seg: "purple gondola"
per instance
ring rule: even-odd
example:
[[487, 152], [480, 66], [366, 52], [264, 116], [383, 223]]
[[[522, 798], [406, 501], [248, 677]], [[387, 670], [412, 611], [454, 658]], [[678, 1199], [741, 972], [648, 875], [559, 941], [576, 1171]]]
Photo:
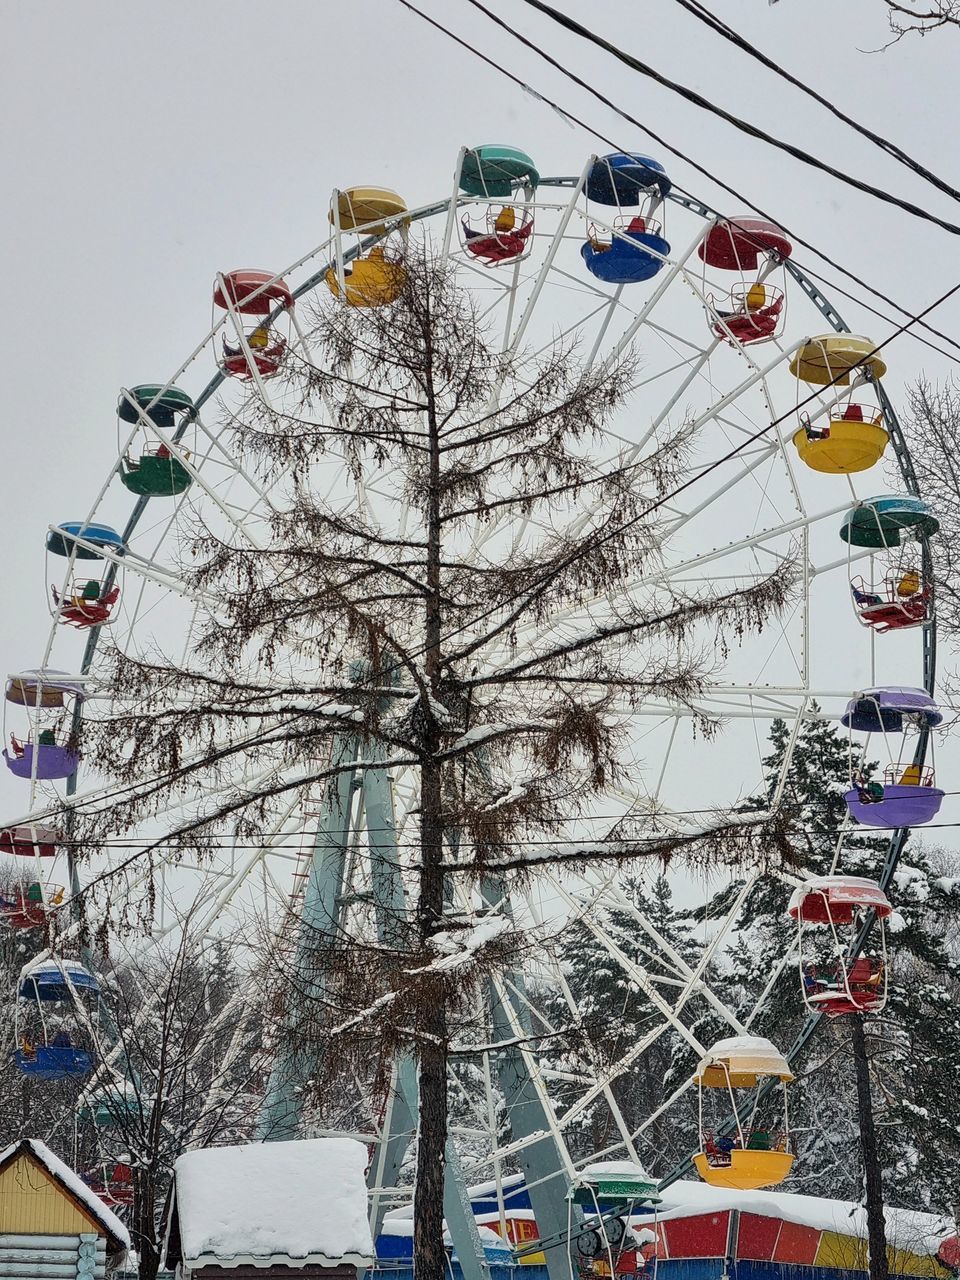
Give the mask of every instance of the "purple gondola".
[[[30, 779], [35, 776], [38, 780], [54, 780], [67, 778], [77, 771], [79, 760], [78, 753], [68, 748], [54, 744], [41, 744], [35, 747], [33, 743], [12, 739], [11, 749], [4, 751], [4, 758], [8, 768], [15, 776], [26, 779]], [[34, 754], [36, 750], [36, 772], [34, 775]]]
[[845, 793], [845, 800], [851, 814], [859, 823], [869, 826], [891, 828], [912, 827], [930, 822], [939, 812], [945, 793], [934, 786], [894, 784], [883, 788], [882, 798], [864, 802], [861, 792], [856, 788]]
[[[851, 789], [845, 793], [845, 801], [852, 818], [864, 825], [883, 828], [904, 828], [929, 823], [939, 812], [945, 793], [936, 787], [933, 769], [920, 763], [920, 758], [907, 745], [904, 737], [899, 760], [885, 768], [882, 785], [863, 770], [854, 771]], [[849, 730], [870, 733], [906, 735], [907, 730], [928, 731], [941, 723], [944, 717], [933, 697], [921, 688], [901, 686], [883, 686], [863, 690], [850, 699], [841, 721]]]
[[911, 687], [886, 686], [865, 689], [849, 700], [840, 722], [847, 728], [862, 732], [902, 733], [905, 724], [928, 728], [935, 727], [942, 722], [943, 716], [933, 698], [923, 689]]

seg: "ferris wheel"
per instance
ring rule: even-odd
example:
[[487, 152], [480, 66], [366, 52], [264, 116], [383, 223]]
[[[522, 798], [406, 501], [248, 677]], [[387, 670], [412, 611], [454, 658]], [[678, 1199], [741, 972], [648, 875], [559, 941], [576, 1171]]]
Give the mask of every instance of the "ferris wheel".
[[[120, 391], [117, 447], [88, 510], [52, 514], [45, 533], [51, 634], [35, 668], [9, 676], [6, 690], [5, 763], [25, 783], [23, 811], [7, 823], [0, 846], [25, 871], [2, 911], [10, 928], [34, 926], [84, 887], [63, 831], [51, 830], [62, 787], [75, 805], [108, 793], [112, 782], [76, 756], [76, 727], [90, 699], [111, 697], [98, 681], [98, 636], [130, 655], [189, 656], [200, 619], [217, 615], [218, 599], [183, 584], [182, 564], [199, 522], [218, 536], [268, 548], [290, 474], [258, 474], [222, 428], [251, 396], [275, 412], [293, 412], [284, 371], [312, 361], [311, 306], [389, 307], [402, 289], [411, 236], [428, 234], [474, 296], [479, 319], [502, 353], [540, 353], [566, 341], [587, 368], [605, 368], [634, 350], [639, 362], [631, 408], [592, 446], [597, 462], [634, 464], [665, 439], [689, 437], [686, 475], [662, 513], [656, 564], [597, 600], [597, 608], [749, 584], [782, 571], [794, 593], [777, 624], [716, 655], [704, 687], [681, 702], [654, 692], [618, 712], [630, 726], [628, 769], [578, 835], [583, 839], [629, 820], [666, 835], [691, 839], [768, 787], [762, 764], [770, 721], [786, 720], [789, 741], [771, 804], [778, 805], [798, 735], [813, 706], [863, 732], [904, 733], [879, 796], [851, 770], [850, 814], [891, 834], [881, 882], [831, 916], [831, 886], [817, 891], [825, 912], [795, 918], [852, 930], [892, 877], [908, 824], [932, 819], [941, 797], [926, 758], [934, 695], [935, 644], [929, 544], [938, 522], [921, 499], [904, 440], [881, 381], [887, 367], [872, 338], [850, 335], [833, 306], [793, 262], [789, 236], [766, 219], [717, 212], [677, 193], [657, 161], [629, 153], [588, 157], [577, 176], [541, 177], [532, 158], [513, 146], [462, 149], [449, 194], [419, 207], [377, 185], [334, 191], [325, 240], [285, 270], [224, 269], [211, 281], [212, 319], [171, 377]], [[729, 1009], [710, 981], [759, 869], [748, 873], [725, 918], [712, 921], [694, 962], [681, 957], [622, 890], [618, 873], [601, 864], [576, 880], [546, 871], [511, 911], [529, 933], [547, 938], [536, 962], [577, 1020], [578, 1004], [555, 939], [572, 918], [586, 928], [658, 1015], [648, 1035], [595, 1075], [548, 1072], [529, 1048], [484, 1055], [484, 1082], [471, 1098], [470, 1153], [450, 1151], [449, 1173], [462, 1187], [491, 1180], [502, 1219], [509, 1171], [522, 1169], [552, 1280], [569, 1276], [570, 1187], [592, 1187], [577, 1212], [652, 1198], [613, 1189], [629, 1175], [602, 1162], [651, 1163], [643, 1131], [683, 1096], [790, 1083], [789, 1060], [826, 1012], [877, 1006], [877, 971], [843, 970], [837, 999], [821, 971], [804, 986], [812, 1014], [796, 1046], [772, 1046], [752, 1033], [755, 1014]], [[304, 807], [293, 802], [255, 846], [225, 841], [212, 867], [180, 864], [161, 883], [152, 933], [159, 940], [181, 928], [188, 900], [194, 925], [206, 934], [253, 916], [285, 921], [349, 913], [376, 929], [371, 887], [403, 904], [403, 853], [416, 796], [412, 778], [368, 760]], [[391, 1100], [361, 1099], [356, 1125], [373, 1143], [371, 1193], [375, 1226], [404, 1199], [397, 1180], [417, 1101], [409, 1063], [396, 1063]], [[698, 1055], [699, 1069], [638, 1128], [625, 1121], [614, 1090], [619, 1075], [671, 1033]], [[752, 1146], [741, 1128], [735, 1159], [704, 1135], [696, 1168], [719, 1185], [773, 1185], [791, 1168], [787, 1136]], [[345, 511], [374, 509], [391, 491], [390, 458], [360, 479], [332, 446], [310, 480]], [[495, 980], [490, 1000], [493, 1041], [521, 1043], [537, 1013], [537, 985], [514, 975]], [[265, 1136], [292, 1137], [300, 1118], [297, 1067], [279, 1061], [265, 1108]], [[571, 1153], [570, 1132], [596, 1107], [608, 1109], [615, 1139], [587, 1162]], [[478, 561], [521, 541], [523, 531], [493, 517], [474, 538]], [[633, 913], [643, 960], [624, 954], [602, 924], [606, 909]], [[702, 1045], [690, 1029], [690, 1011], [702, 1005], [730, 1032], [718, 1046]], [[534, 650], [555, 629], [583, 619], [556, 616], [524, 624], [516, 644]], [[471, 1217], [447, 1212], [462, 1265], [476, 1243]], [[145, 889], [135, 862], [122, 872], [125, 896], [134, 904]], [[385, 886], [370, 866], [388, 848], [395, 879]], [[841, 830], [832, 872], [849, 887]], [[878, 478], [884, 457], [900, 477], [890, 493]], [[83, 868], [83, 876], [109, 870], [128, 850]], [[770, 984], [798, 954], [771, 957]], [[705, 890], [693, 882], [677, 885], [686, 906]], [[800, 883], [784, 876], [784, 913]], [[70, 1063], [91, 1065], [69, 1040]], [[505, 1099], [508, 1138], [494, 1115]], [[356, 758], [358, 743], [344, 741], [342, 759]], [[58, 862], [68, 891], [53, 886]]]

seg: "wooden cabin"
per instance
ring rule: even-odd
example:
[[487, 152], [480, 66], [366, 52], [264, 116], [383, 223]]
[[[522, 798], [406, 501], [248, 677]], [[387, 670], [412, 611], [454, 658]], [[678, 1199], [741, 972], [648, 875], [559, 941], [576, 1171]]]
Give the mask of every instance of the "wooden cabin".
[[64, 1162], [39, 1140], [27, 1138], [17, 1142], [0, 1153], [0, 1276], [34, 1280], [43, 1275], [92, 1280], [102, 1277], [122, 1265], [130, 1245], [128, 1233], [122, 1223]]
[[374, 1254], [369, 1225], [365, 1173], [368, 1157], [366, 1148], [354, 1139], [336, 1137], [209, 1148], [187, 1152], [177, 1160], [166, 1217], [165, 1264], [182, 1280], [353, 1280], [372, 1263]]

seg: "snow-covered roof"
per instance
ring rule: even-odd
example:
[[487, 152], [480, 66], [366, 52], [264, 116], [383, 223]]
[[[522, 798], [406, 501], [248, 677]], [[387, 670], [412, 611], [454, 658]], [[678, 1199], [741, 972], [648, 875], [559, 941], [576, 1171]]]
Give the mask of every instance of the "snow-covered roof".
[[71, 978], [91, 979], [91, 975], [86, 967], [79, 961], [71, 959], [53, 958], [47, 957], [27, 962], [22, 968], [20, 974], [21, 983], [26, 978], [42, 977], [47, 975], [59, 978], [65, 975]]
[[75, 1172], [38, 1139], [25, 1138], [9, 1146], [0, 1153], [0, 1169], [21, 1152], [29, 1151], [39, 1164], [79, 1202], [103, 1229], [105, 1233], [113, 1237], [123, 1249], [130, 1250], [130, 1237], [123, 1223], [83, 1181]]
[[[468, 1194], [471, 1200], [480, 1199], [496, 1193], [499, 1184], [505, 1193], [524, 1185], [525, 1181], [524, 1173], [516, 1173], [503, 1176], [498, 1185], [497, 1180], [492, 1180], [472, 1185], [468, 1188]], [[402, 1216], [407, 1213], [407, 1206], [398, 1210], [388, 1211], [386, 1217]]]
[[[664, 1189], [657, 1213], [658, 1222], [729, 1209], [783, 1219], [796, 1224], [863, 1239], [867, 1238], [866, 1214], [862, 1206], [849, 1202], [788, 1192], [763, 1190], [741, 1191], [712, 1187], [700, 1182], [681, 1180]], [[951, 1220], [940, 1215], [905, 1210], [885, 1206], [888, 1239], [892, 1245], [919, 1253], [935, 1253], [941, 1241], [956, 1230]], [[648, 1217], [635, 1219], [639, 1224], [650, 1221]]]
[[602, 1178], [631, 1179], [646, 1183], [654, 1181], [651, 1177], [639, 1163], [629, 1160], [609, 1160], [591, 1163], [580, 1170], [579, 1178], [588, 1180]]
[[[512, 1255], [512, 1245], [504, 1241], [497, 1231], [484, 1224], [490, 1222], [498, 1222], [500, 1216], [496, 1213], [476, 1216], [479, 1238], [488, 1262]], [[397, 1238], [412, 1238], [414, 1231], [413, 1217], [401, 1218], [386, 1216], [381, 1228], [381, 1235]], [[452, 1237], [444, 1222], [443, 1240], [446, 1247], [453, 1247]], [[526, 1211], [527, 1220], [533, 1220], [533, 1211]], [[522, 1216], [511, 1211], [510, 1217]], [[458, 1257], [454, 1248], [453, 1258]]]
[[789, 1066], [781, 1053], [771, 1041], [760, 1036], [739, 1035], [717, 1041], [698, 1064], [697, 1078], [711, 1084], [718, 1083], [713, 1077], [716, 1071], [726, 1067], [732, 1077], [739, 1077], [773, 1075], [788, 1081], [794, 1079]]
[[284, 1264], [286, 1260], [323, 1266], [346, 1263], [366, 1268], [375, 1256], [367, 1217], [366, 1148], [354, 1139], [338, 1137], [208, 1148], [184, 1153], [175, 1163], [175, 1200], [181, 1254], [188, 1267]]

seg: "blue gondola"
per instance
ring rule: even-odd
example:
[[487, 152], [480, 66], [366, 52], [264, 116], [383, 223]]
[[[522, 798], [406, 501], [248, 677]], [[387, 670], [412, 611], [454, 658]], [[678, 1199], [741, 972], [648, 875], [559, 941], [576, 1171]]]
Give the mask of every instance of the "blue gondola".
[[81, 1077], [89, 1074], [93, 1066], [93, 1056], [88, 1051], [69, 1045], [39, 1045], [33, 1050], [17, 1049], [13, 1054], [18, 1070], [24, 1074], [39, 1079], [49, 1081]]
[[597, 158], [587, 174], [584, 190], [588, 199], [599, 204], [630, 207], [640, 203], [643, 197], [656, 191], [662, 199], [669, 194], [672, 184], [662, 165], [651, 158], [634, 153], [612, 153], [606, 156]]
[[75, 522], [63, 522], [48, 533], [46, 543], [47, 550], [53, 554], [68, 557], [75, 553], [77, 559], [103, 559], [100, 555], [89, 547], [77, 545], [76, 540], [79, 537], [96, 547], [107, 548], [121, 555], [125, 549], [122, 536], [109, 526], [95, 523]]
[[670, 253], [670, 246], [660, 233], [659, 224], [635, 217], [624, 230], [613, 236], [611, 241], [602, 242], [594, 235], [581, 246], [581, 253], [588, 269], [595, 277], [609, 283], [622, 284], [642, 282], [655, 276], [664, 265], [663, 259]]
[[81, 963], [71, 960], [54, 960], [50, 959], [29, 965], [20, 973], [19, 994], [23, 1000], [62, 1001], [71, 999], [71, 987], [78, 992], [99, 993], [99, 985], [96, 978]]

